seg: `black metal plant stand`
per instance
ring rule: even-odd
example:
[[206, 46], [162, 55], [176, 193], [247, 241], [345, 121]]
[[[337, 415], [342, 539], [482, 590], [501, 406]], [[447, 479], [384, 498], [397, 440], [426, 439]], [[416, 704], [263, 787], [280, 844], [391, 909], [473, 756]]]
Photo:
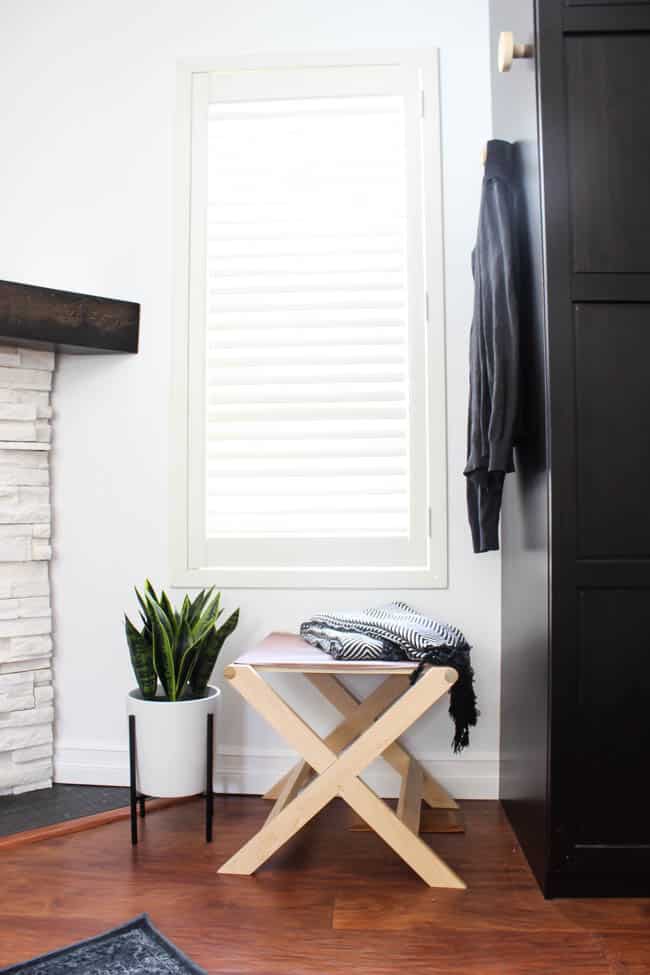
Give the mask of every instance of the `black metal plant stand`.
[[[145, 804], [147, 799], [153, 798], [138, 792], [136, 785], [136, 722], [135, 715], [129, 715], [129, 758], [130, 780], [131, 842], [134, 847], [138, 842], [138, 809], [141, 818], [145, 818], [146, 811]], [[212, 842], [213, 836], [213, 813], [214, 807], [213, 782], [214, 715], [210, 712], [207, 716], [206, 729], [206, 790], [204, 794], [205, 798], [205, 830], [206, 842]]]

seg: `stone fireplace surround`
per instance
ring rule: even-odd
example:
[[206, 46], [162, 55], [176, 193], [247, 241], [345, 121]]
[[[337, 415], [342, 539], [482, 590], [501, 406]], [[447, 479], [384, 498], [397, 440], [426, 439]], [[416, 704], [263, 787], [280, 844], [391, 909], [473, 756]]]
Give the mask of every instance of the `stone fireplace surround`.
[[138, 352], [140, 307], [137, 303], [56, 290], [0, 280], [0, 795], [15, 794], [52, 786], [54, 706], [52, 659], [53, 648], [49, 569], [51, 554], [50, 454], [52, 407], [50, 402], [56, 350], [83, 353]]
[[49, 574], [51, 519], [50, 492], [51, 387], [55, 361], [55, 352], [0, 345], [0, 794], [17, 793], [52, 785], [53, 717], [52, 655], [52, 622]]

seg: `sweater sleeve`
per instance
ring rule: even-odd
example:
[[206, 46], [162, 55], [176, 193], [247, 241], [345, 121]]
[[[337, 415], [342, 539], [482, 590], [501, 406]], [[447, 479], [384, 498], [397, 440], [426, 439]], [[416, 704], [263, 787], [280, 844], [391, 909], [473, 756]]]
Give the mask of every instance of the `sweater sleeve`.
[[517, 423], [519, 390], [519, 318], [517, 296], [517, 255], [511, 194], [509, 189], [500, 179], [493, 179], [486, 184], [484, 203], [485, 210], [480, 232], [482, 237], [480, 250], [484, 264], [482, 268], [482, 315], [484, 327], [484, 353], [490, 404], [487, 428], [489, 455], [488, 470], [509, 472], [513, 469], [512, 454]]

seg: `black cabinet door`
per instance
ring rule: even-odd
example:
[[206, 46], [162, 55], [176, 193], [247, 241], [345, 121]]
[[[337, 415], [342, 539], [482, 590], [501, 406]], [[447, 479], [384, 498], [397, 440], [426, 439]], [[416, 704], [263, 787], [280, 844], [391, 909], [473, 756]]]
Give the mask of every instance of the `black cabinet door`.
[[646, 773], [650, 734], [650, 491], [650, 321], [650, 18], [647, 4], [565, 3], [559, 0], [538, 0], [540, 99], [544, 168], [543, 177], [546, 233], [551, 481], [551, 567], [550, 860], [548, 890], [554, 895], [650, 893], [650, 817], [645, 815], [649, 792]]
[[[505, 485], [502, 528], [502, 667], [501, 796], [522, 846], [547, 896], [650, 894], [650, 790], [647, 773], [650, 746], [650, 96], [650, 3], [589, 0], [533, 0], [490, 0], [493, 52], [500, 31], [513, 31], [517, 40], [534, 45], [534, 59], [515, 62], [509, 74], [492, 76], [494, 135], [517, 143], [521, 205], [523, 383], [526, 403], [525, 435], [516, 454], [516, 473]], [[541, 146], [541, 204], [537, 174], [537, 141]], [[540, 210], [544, 231], [544, 250], [540, 248]]]

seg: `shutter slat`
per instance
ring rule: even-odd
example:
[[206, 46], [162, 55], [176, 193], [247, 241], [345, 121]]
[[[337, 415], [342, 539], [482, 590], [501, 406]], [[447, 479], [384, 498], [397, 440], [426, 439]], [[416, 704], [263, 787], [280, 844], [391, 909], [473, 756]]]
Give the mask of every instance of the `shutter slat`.
[[228, 476], [221, 473], [208, 473], [208, 483], [214, 486], [214, 490], [220, 499], [245, 496], [251, 496], [265, 498], [271, 496], [291, 497], [320, 496], [326, 491], [328, 497], [333, 495], [354, 497], [359, 496], [380, 495], [399, 496], [406, 492], [408, 487], [407, 479], [404, 474], [392, 475], [371, 474], [338, 476], [336, 482], [329, 483], [319, 476], [292, 477], [281, 474], [274, 476], [266, 473], [263, 477], [253, 478], [241, 474]]
[[406, 446], [399, 437], [392, 440], [384, 440], [363, 437], [363, 439], [317, 440], [307, 442], [298, 440], [234, 441], [228, 440], [208, 442], [206, 449], [208, 458], [225, 459], [232, 457], [245, 457], [258, 458], [271, 457], [291, 459], [313, 457], [329, 457], [338, 458], [360, 456], [374, 458], [386, 457], [391, 458], [406, 457]]
[[394, 248], [398, 245], [401, 237], [400, 231], [390, 226], [371, 228], [371, 233], [365, 232], [357, 226], [353, 226], [348, 229], [339, 226], [325, 227], [319, 231], [307, 229], [307, 224], [295, 224], [291, 226], [269, 226], [249, 229], [241, 228], [237, 225], [221, 225], [210, 228], [207, 237], [208, 242], [229, 242], [253, 239], [260, 241], [282, 241], [286, 245], [286, 241], [299, 242], [308, 242], [310, 246], [318, 246], [322, 241], [337, 247], [347, 242], [354, 242], [357, 247], [374, 241], [385, 245], [390, 244]]
[[[344, 402], [339, 404], [325, 403], [300, 404], [300, 419], [344, 418], [349, 421], [359, 418], [370, 418], [381, 420], [397, 419], [404, 420], [406, 416], [406, 409], [404, 405], [379, 403], [356, 403]], [[294, 418], [297, 412], [296, 403], [259, 403], [246, 402], [232, 404], [228, 403], [207, 407], [207, 421], [256, 420], [270, 424], [282, 418]]]
[[230, 512], [221, 518], [216, 512], [209, 520], [210, 529], [218, 536], [283, 537], [293, 535], [339, 537], [389, 537], [408, 533], [408, 518], [400, 514], [374, 512], [370, 514], [355, 511], [346, 515], [340, 511], [329, 514], [312, 512], [299, 514], [266, 513], [262, 514], [248, 513], [237, 514]]
[[303, 256], [296, 254], [286, 256], [278, 255], [257, 255], [254, 259], [247, 255], [220, 254], [207, 256], [208, 277], [220, 275], [226, 280], [244, 277], [261, 277], [271, 274], [290, 274], [296, 278], [303, 276], [322, 277], [333, 274], [348, 275], [366, 274], [403, 273], [404, 267], [398, 256], [372, 255], [359, 256], [331, 255], [329, 260], [323, 255]]
[[404, 366], [400, 362], [391, 367], [387, 364], [376, 364], [365, 362], [353, 363], [314, 365], [292, 364], [286, 361], [275, 365], [263, 365], [247, 367], [244, 363], [209, 368], [209, 378], [212, 383], [227, 385], [256, 385], [266, 383], [303, 383], [313, 380], [320, 380], [327, 383], [404, 382]]
[[389, 298], [373, 300], [369, 298], [353, 298], [336, 295], [323, 297], [320, 301], [307, 302], [298, 300], [292, 301], [290, 296], [271, 296], [264, 302], [243, 295], [241, 301], [222, 299], [218, 301], [212, 300], [207, 309], [209, 316], [216, 322], [230, 321], [233, 316], [247, 314], [256, 316], [259, 322], [268, 312], [275, 315], [284, 308], [288, 313], [334, 314], [338, 311], [345, 312], [361, 311], [366, 312], [368, 316], [395, 315], [397, 309], [403, 311], [406, 303], [402, 300]]
[[370, 287], [374, 293], [393, 292], [403, 295], [405, 288], [403, 280], [386, 280], [387, 275], [377, 276], [385, 279], [370, 282], [362, 280], [360, 275], [356, 275], [356, 281], [326, 281], [282, 281], [281, 276], [276, 274], [271, 278], [275, 283], [264, 281], [252, 284], [246, 281], [236, 285], [230, 285], [222, 277], [216, 276], [221, 283], [207, 286], [207, 295], [218, 300], [221, 295], [255, 295], [259, 294], [270, 295], [279, 294], [285, 296], [295, 294], [312, 293], [323, 295], [323, 290], [328, 284], [339, 295], [345, 292], [367, 294]]
[[257, 328], [220, 328], [208, 331], [207, 344], [208, 352], [253, 348], [261, 352], [265, 349], [277, 349], [285, 346], [288, 350], [305, 346], [309, 348], [322, 345], [335, 346], [339, 349], [344, 346], [357, 347], [367, 346], [371, 348], [377, 345], [384, 347], [405, 346], [403, 330], [400, 326], [387, 326], [376, 325], [371, 330], [364, 324], [359, 328], [351, 324], [346, 330], [338, 327], [322, 328], [317, 325], [300, 328], [277, 326], [269, 326], [263, 329]]
[[381, 420], [352, 421], [346, 418], [341, 420], [282, 421], [276, 420], [268, 422], [261, 421], [208, 421], [206, 437], [208, 443], [219, 443], [235, 440], [239, 442], [262, 440], [269, 442], [284, 440], [324, 439], [329, 440], [336, 438], [342, 441], [363, 437], [369, 439], [384, 439], [388, 437], [400, 435], [404, 425], [403, 420]]
[[299, 311], [287, 309], [280, 319], [276, 312], [244, 312], [215, 314], [208, 316], [207, 325], [208, 343], [215, 336], [220, 335], [224, 329], [232, 328], [240, 331], [244, 329], [259, 328], [269, 329], [280, 328], [300, 329], [303, 333], [314, 328], [343, 328], [347, 330], [355, 328], [379, 328], [388, 327], [400, 329], [401, 335], [405, 338], [404, 322], [395, 315], [378, 309], [366, 311], [349, 309], [345, 312], [315, 312], [307, 318]]
[[253, 514], [274, 513], [294, 514], [311, 512], [326, 514], [335, 512], [390, 513], [396, 514], [403, 510], [404, 498], [402, 494], [388, 495], [373, 495], [359, 494], [335, 495], [330, 493], [326, 495], [303, 495], [285, 496], [273, 495], [261, 496], [239, 495], [220, 496], [209, 500], [207, 509], [221, 515], [232, 513], [249, 513]]
[[[210, 105], [208, 111], [208, 119], [213, 120], [239, 120], [254, 121], [265, 120], [271, 122], [280, 119], [304, 117], [306, 109], [304, 103], [294, 102], [291, 108], [284, 102], [282, 108], [277, 107], [277, 103], [273, 104], [274, 111], [264, 112], [261, 105], [252, 105], [248, 106], [244, 103], [235, 103], [231, 105]], [[383, 118], [390, 114], [399, 117], [399, 110], [397, 106], [381, 105], [371, 108], [367, 106], [340, 108], [314, 106], [310, 105], [308, 110], [311, 115], [317, 113], [320, 120], [329, 116], [338, 119], [345, 117], [357, 117], [361, 115], [365, 119], [377, 115]]]
[[270, 286], [275, 290], [291, 290], [309, 288], [313, 290], [322, 290], [323, 286], [344, 286], [350, 284], [357, 288], [361, 285], [384, 288], [388, 285], [403, 288], [405, 284], [402, 268], [376, 268], [324, 268], [319, 271], [311, 269], [295, 269], [288, 266], [269, 269], [264, 267], [232, 268], [221, 266], [212, 267], [217, 259], [212, 259], [209, 263], [208, 280], [213, 279], [241, 288]]
[[305, 404], [318, 403], [372, 402], [379, 403], [395, 403], [404, 402], [406, 398], [406, 389], [401, 377], [390, 385], [385, 379], [380, 383], [371, 383], [363, 384], [344, 381], [338, 384], [328, 383], [314, 383], [307, 385], [299, 381], [293, 384], [281, 383], [277, 385], [259, 382], [248, 385], [221, 385], [217, 388], [210, 386], [208, 390], [208, 405], [224, 403], [272, 403], [295, 404], [297, 411]]
[[274, 363], [292, 365], [297, 362], [315, 366], [324, 363], [343, 366], [355, 363], [374, 365], [385, 363], [397, 363], [404, 360], [406, 352], [403, 343], [394, 343], [393, 345], [364, 348], [350, 347], [329, 347], [316, 345], [299, 348], [282, 346], [278, 347], [271, 346], [254, 348], [221, 348], [215, 355], [208, 355], [207, 362], [208, 368], [223, 368], [231, 363], [236, 366], [267, 365]]
[[299, 259], [332, 258], [342, 256], [364, 258], [374, 258], [378, 255], [399, 260], [404, 256], [399, 244], [398, 235], [394, 235], [394, 240], [372, 237], [339, 240], [334, 243], [328, 238], [312, 238], [308, 241], [293, 241], [290, 245], [284, 240], [249, 238], [244, 237], [234, 240], [221, 240], [217, 238], [207, 241], [207, 254], [208, 262], [211, 258], [248, 257]]
[[[320, 481], [331, 484], [355, 474], [371, 478], [386, 476], [404, 476], [408, 474], [406, 459], [402, 457], [357, 457], [353, 456], [340, 456], [335, 459], [325, 456], [318, 456], [294, 458], [278, 457], [242, 457], [230, 458], [226, 468], [219, 458], [207, 457], [206, 474], [209, 482], [218, 482], [227, 494], [228, 479], [245, 477], [254, 485], [260, 476], [293, 479], [301, 479], [317, 476]], [[220, 492], [215, 490], [215, 496]]]

